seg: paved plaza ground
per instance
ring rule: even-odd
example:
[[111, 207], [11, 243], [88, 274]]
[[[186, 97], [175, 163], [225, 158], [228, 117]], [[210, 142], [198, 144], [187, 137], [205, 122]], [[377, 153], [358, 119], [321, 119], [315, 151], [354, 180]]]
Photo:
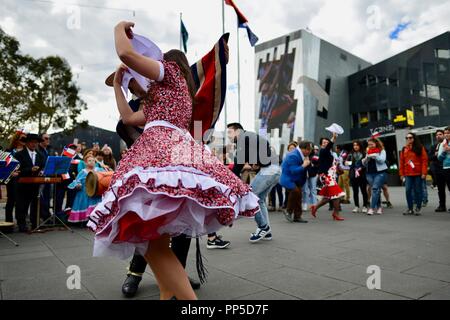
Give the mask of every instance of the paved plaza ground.
[[[391, 188], [394, 209], [386, 210], [383, 216], [371, 216], [351, 213], [352, 205], [345, 205], [343, 215], [347, 221], [334, 223], [327, 208], [320, 209], [317, 220], [306, 214], [309, 224], [292, 224], [287, 222], [281, 212], [272, 212], [270, 216], [273, 232], [273, 240], [250, 244], [247, 237], [256, 229], [252, 219], [241, 219], [233, 227], [220, 230], [225, 240], [231, 240], [231, 246], [224, 250], [206, 250], [206, 238], [201, 240], [210, 280], [197, 292], [199, 299], [245, 299], [252, 300], [275, 299], [450, 299], [450, 213], [434, 213], [437, 202], [437, 192], [430, 189], [430, 206], [426, 207], [420, 217], [401, 215], [405, 208], [404, 188]], [[53, 231], [33, 235], [15, 233], [9, 235], [21, 245], [17, 247], [0, 237], [0, 299], [122, 299], [121, 286], [125, 276], [128, 262], [112, 258], [92, 258], [93, 233], [87, 230], [75, 229], [74, 233], [67, 231]], [[158, 289], [151, 272], [147, 270], [136, 299], [159, 299]], [[368, 276], [367, 267], [375, 264], [381, 268], [381, 290], [369, 290], [366, 285]], [[68, 290], [66, 283], [68, 277], [67, 266], [78, 265], [81, 271], [81, 289]], [[195, 277], [195, 245], [192, 245], [188, 266], [189, 274]], [[0, 214], [3, 221], [4, 204], [0, 204]]]

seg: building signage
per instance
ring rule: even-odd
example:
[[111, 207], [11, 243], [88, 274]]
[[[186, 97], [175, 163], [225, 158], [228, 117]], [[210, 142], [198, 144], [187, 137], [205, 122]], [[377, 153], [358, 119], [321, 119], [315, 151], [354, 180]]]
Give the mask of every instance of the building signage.
[[414, 121], [414, 113], [410, 110], [405, 110], [400, 113], [396, 115], [396, 116], [392, 121], [396, 127], [403, 128], [403, 127], [414, 126], [415, 122]]

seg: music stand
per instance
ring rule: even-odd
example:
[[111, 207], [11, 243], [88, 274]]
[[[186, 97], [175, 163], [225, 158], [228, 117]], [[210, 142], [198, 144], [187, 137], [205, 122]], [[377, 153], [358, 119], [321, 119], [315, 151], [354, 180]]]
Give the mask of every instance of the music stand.
[[[16, 169], [20, 167], [20, 165], [18, 161], [14, 160], [12, 161], [7, 165], [5, 160], [0, 160], [0, 184], [4, 184], [6, 185], [9, 181], [13, 173]], [[2, 232], [1, 228], [0, 230], [0, 235], [5, 238], [16, 246], [19, 246], [19, 244]], [[0, 222], [0, 227], [13, 227], [15, 223], [11, 222]]]
[[[45, 177], [56, 177], [63, 174], [68, 173], [72, 159], [68, 157], [64, 156], [48, 156], [43, 172]], [[49, 216], [49, 217], [35, 228], [31, 233], [40, 232], [40, 226], [50, 227], [54, 227], [58, 226], [63, 225], [65, 229], [70, 231], [73, 233], [74, 231], [69, 227], [57, 216], [55, 211], [56, 203], [56, 183], [51, 183], [54, 185], [53, 200], [53, 214]], [[38, 201], [38, 223], [40, 220], [40, 201]], [[50, 219], [52, 222], [50, 225], [46, 224]], [[60, 224], [55, 223], [57, 218]], [[42, 191], [39, 194], [38, 200], [40, 198], [40, 194]]]

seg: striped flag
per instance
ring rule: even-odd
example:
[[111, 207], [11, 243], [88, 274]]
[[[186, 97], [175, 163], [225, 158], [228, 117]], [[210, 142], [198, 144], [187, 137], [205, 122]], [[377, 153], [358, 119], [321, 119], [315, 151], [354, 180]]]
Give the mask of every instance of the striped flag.
[[[225, 33], [214, 46], [212, 50], [196, 63], [191, 66], [191, 70], [197, 90], [195, 97], [195, 102], [193, 109], [192, 123], [201, 121], [202, 129], [201, 136], [208, 130], [213, 128], [220, 115], [225, 100], [226, 86], [226, 63], [225, 50], [223, 41], [228, 42], [229, 33]], [[195, 140], [202, 137], [195, 137], [194, 128], [192, 126], [191, 133]]]
[[6, 162], [6, 166], [8, 166], [14, 158], [12, 157], [11, 153], [2, 151], [0, 151], [0, 160], [2, 160]]
[[67, 157], [72, 158], [75, 156], [76, 152], [76, 150], [70, 148], [64, 147], [62, 155]]
[[234, 9], [238, 19], [238, 27], [246, 29], [251, 46], [255, 46], [259, 39], [258, 38], [251, 30], [248, 24], [248, 20], [246, 18], [242, 13], [237, 7], [233, 0], [224, 0], [226, 4], [230, 6]]
[[64, 173], [66, 174], [62, 174], [61, 176], [63, 180], [67, 180], [71, 178], [70, 177], [69, 173]]

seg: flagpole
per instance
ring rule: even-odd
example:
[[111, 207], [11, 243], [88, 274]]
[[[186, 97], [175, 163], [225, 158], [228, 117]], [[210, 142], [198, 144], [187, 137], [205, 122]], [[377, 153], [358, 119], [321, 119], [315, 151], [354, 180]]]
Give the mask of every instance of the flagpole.
[[[226, 33], [225, 32], [225, 6], [224, 4], [225, 0], [220, 0], [222, 3], [222, 34]], [[225, 123], [224, 129], [226, 132], [227, 126], [227, 102], [225, 97], [224, 106], [224, 125]], [[225, 88], [226, 92], [228, 89], [229, 88]]]
[[180, 27], [180, 33], [179, 31], [180, 35], [180, 45], [179, 43], [180, 47], [180, 51], [182, 51], [182, 32], [181, 28], [182, 20], [182, 14], [180, 11], [180, 25], [179, 23]]
[[241, 95], [240, 76], [240, 54], [239, 35], [239, 21], [237, 24], [237, 64], [238, 80], [237, 84], [238, 88], [238, 121], [240, 124], [241, 118], [240, 120], [241, 106]]

